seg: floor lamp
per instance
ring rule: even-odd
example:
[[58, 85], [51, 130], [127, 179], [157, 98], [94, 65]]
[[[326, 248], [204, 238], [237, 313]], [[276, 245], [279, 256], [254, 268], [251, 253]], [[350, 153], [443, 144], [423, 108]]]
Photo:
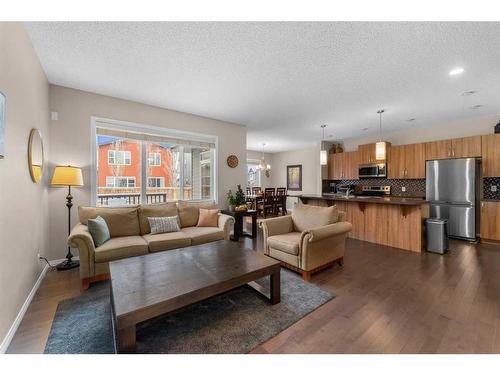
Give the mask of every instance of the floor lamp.
[[[71, 231], [71, 211], [72, 203], [71, 186], [83, 186], [83, 180], [81, 168], [68, 165], [69, 166], [56, 166], [54, 172], [51, 182], [51, 186], [62, 187], [68, 186], [68, 193], [66, 197], [66, 205], [68, 209], [68, 237]], [[57, 265], [56, 268], [61, 271], [75, 268], [79, 266], [79, 261], [72, 260], [73, 256], [70, 248], [68, 245], [68, 250], [65, 261]]]

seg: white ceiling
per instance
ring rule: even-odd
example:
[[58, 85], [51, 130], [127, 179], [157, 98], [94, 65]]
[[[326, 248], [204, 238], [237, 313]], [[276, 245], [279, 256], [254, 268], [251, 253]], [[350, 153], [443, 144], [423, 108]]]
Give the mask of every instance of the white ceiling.
[[[461, 119], [500, 113], [500, 23], [365, 23], [343, 22], [321, 23], [142, 23], [50, 23], [26, 23], [27, 28], [48, 78], [51, 83], [246, 125], [248, 129], [248, 149], [261, 150], [262, 141], [267, 144], [266, 151], [274, 152], [305, 147], [318, 142], [321, 137], [320, 123], [328, 124], [326, 134], [335, 140], [378, 133], [378, 108], [386, 108], [383, 121], [385, 131], [416, 127], [428, 127]], [[466, 70], [461, 76], [449, 76], [448, 72], [459, 65]], [[477, 90], [475, 95], [461, 96], [462, 91]], [[470, 109], [475, 104], [482, 104], [482, 108]]]

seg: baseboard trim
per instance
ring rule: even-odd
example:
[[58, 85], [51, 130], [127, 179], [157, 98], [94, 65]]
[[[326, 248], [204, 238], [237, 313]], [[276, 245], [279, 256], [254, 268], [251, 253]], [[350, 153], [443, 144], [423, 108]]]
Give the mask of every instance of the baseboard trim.
[[43, 269], [33, 287], [22, 306], [10, 328], [0, 345], [0, 354], [4, 354], [9, 346], [30, 304], [47, 272], [50, 267], [46, 263]]

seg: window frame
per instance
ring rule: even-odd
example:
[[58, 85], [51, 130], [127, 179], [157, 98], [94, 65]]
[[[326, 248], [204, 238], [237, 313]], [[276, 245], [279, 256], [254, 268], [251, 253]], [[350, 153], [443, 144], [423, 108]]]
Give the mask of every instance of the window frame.
[[[137, 186], [136, 176], [106, 176], [106, 187], [112, 188], [115, 189], [126, 189], [138, 187]], [[122, 186], [117, 186], [116, 182], [117, 180], [118, 179], [126, 179], [126, 185], [128, 185], [124, 187]], [[114, 183], [113, 186], [108, 186], [108, 179], [113, 179]], [[133, 181], [133, 186], [129, 186], [131, 181]]]
[[[160, 188], [165, 187], [165, 178], [162, 176], [158, 177], [154, 176], [147, 176], [147, 187], [150, 188]], [[151, 186], [149, 185], [149, 181], [151, 180], [154, 179], [160, 181], [161, 181], [161, 186]]]
[[[97, 129], [101, 128], [134, 133], [156, 134], [162, 136], [176, 138], [189, 144], [189, 141], [214, 144], [214, 147], [209, 149], [211, 166], [210, 171], [211, 190], [210, 198], [206, 199], [191, 199], [191, 201], [214, 201], [217, 205], [219, 200], [218, 181], [218, 155], [219, 149], [218, 136], [166, 128], [151, 125], [139, 124], [130, 122], [99, 117], [91, 116], [90, 119], [91, 132], [90, 136], [91, 140], [91, 173], [90, 177], [91, 187], [91, 203], [94, 207], [97, 203], [98, 177], [98, 170], [99, 160], [97, 140]], [[139, 141], [141, 145], [140, 149], [141, 159], [141, 172], [139, 177], [141, 184], [141, 202], [146, 202], [147, 176], [147, 172], [148, 162], [144, 162], [148, 154], [146, 141]], [[179, 161], [181, 168], [180, 172], [179, 201], [184, 199], [183, 179], [184, 145], [180, 143], [177, 145], [180, 157]]]
[[[158, 167], [162, 165], [161, 160], [161, 152], [154, 151], [148, 153], [148, 165], [151, 167]], [[156, 164], [156, 158], [153, 159], [155, 159], [155, 163], [153, 165], [151, 162], [151, 155], [158, 156], [158, 164]]]
[[[132, 163], [131, 151], [127, 150], [120, 150], [108, 149], [107, 152], [107, 157], [108, 165], [113, 165], [118, 166], [123, 165], [130, 166]], [[123, 163], [118, 163], [116, 162], [117, 158], [117, 156], [116, 158], [117, 153], [123, 153]], [[110, 161], [110, 154], [113, 154], [113, 158], [114, 162], [112, 164]], [[127, 159], [126, 155], [129, 155]], [[127, 164], [127, 160], [128, 158], [128, 163]]]

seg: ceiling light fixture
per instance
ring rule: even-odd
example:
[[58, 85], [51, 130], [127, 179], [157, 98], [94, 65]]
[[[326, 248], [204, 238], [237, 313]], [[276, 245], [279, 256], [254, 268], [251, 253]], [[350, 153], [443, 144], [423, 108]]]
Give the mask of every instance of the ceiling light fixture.
[[410, 118], [406, 120], [408, 122], [412, 122], [416, 120], [416, 118]]
[[463, 96], [469, 96], [475, 94], [476, 92], [475, 90], [472, 90], [464, 92], [460, 95]]
[[461, 74], [464, 72], [464, 69], [460, 67], [459, 67], [452, 69], [449, 73], [449, 75], [453, 76]]
[[266, 144], [267, 143], [262, 143], [262, 155], [261, 160], [258, 166], [257, 165], [257, 169], [261, 170], [266, 171], [266, 173], [271, 170], [271, 166], [270, 164], [266, 164], [265, 159], [265, 155], [264, 148]]
[[320, 154], [320, 165], [327, 165], [327, 151], [322, 149], [323, 147], [324, 140], [324, 136], [325, 128], [328, 126], [324, 124], [322, 126], [321, 124], [322, 132], [322, 138]]
[[484, 106], [480, 104], [476, 104], [478, 105], [475, 105], [469, 108], [474, 109], [478, 109], [483, 107]]
[[385, 160], [386, 158], [386, 142], [382, 140], [382, 114], [386, 111], [383, 109], [381, 109], [376, 112], [379, 114], [379, 142], [376, 143], [376, 159], [379, 160]]

